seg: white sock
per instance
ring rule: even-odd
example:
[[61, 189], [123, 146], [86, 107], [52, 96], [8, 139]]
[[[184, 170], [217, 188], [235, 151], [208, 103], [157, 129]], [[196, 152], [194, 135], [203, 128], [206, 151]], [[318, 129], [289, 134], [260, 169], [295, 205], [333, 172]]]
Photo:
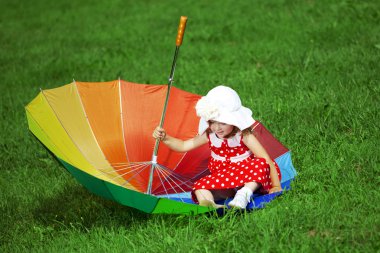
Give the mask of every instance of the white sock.
[[250, 202], [253, 191], [249, 188], [245, 186], [236, 192], [236, 193], [232, 201], [229, 202], [229, 206], [235, 207], [243, 209], [246, 208], [247, 204]]
[[244, 196], [248, 199], [250, 198], [253, 193], [253, 191], [249, 188], [245, 186], [243, 187], [239, 190], [238, 190], [236, 194], [238, 194], [238, 193], [243, 195]]

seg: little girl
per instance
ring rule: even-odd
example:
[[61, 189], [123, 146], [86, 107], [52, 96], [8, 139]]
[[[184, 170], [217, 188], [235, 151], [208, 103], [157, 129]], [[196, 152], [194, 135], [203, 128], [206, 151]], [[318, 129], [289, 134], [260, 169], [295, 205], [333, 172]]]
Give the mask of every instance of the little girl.
[[160, 140], [171, 149], [178, 152], [186, 152], [207, 143], [211, 151], [211, 155], [208, 166], [211, 173], [195, 182], [192, 194], [194, 200], [203, 206], [210, 206], [215, 208], [224, 207], [221, 205], [217, 205], [214, 201], [234, 196], [233, 200], [229, 202], [229, 206], [239, 208], [246, 208], [254, 191], [259, 189], [263, 193], [270, 193], [277, 192], [282, 190], [280, 182], [281, 176], [280, 171], [276, 163], [272, 161], [267, 152], [253, 134], [251, 128], [254, 122], [251, 110], [243, 106], [237, 93], [231, 88], [224, 86], [217, 86], [209, 91], [207, 95], [198, 101], [195, 108], [198, 116], [201, 117], [198, 130], [199, 134], [193, 138], [185, 141], [175, 138], [167, 134], [163, 128], [157, 127], [153, 133], [153, 137]]

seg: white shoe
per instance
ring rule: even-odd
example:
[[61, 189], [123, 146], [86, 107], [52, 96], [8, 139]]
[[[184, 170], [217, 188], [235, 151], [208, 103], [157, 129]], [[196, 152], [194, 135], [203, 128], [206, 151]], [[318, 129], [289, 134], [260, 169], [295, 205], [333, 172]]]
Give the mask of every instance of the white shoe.
[[249, 193], [249, 192], [242, 190], [244, 191], [238, 190], [233, 200], [228, 203], [229, 206], [242, 209], [245, 209], [249, 202], [250, 202], [250, 198], [252, 194], [252, 192]]

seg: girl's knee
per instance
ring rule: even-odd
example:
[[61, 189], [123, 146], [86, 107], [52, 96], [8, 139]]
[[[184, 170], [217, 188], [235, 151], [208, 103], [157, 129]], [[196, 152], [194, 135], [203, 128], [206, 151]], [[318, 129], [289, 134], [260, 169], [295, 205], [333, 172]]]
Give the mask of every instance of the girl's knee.
[[196, 196], [198, 200], [199, 201], [203, 199], [213, 199], [213, 193], [212, 195], [211, 191], [204, 189], [198, 189], [194, 191], [194, 193]]

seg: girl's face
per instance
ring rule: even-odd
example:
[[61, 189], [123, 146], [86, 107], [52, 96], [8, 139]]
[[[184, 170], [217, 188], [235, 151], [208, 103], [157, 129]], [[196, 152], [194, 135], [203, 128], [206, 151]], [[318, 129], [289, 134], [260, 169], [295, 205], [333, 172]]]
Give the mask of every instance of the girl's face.
[[212, 132], [216, 134], [218, 138], [223, 138], [227, 136], [234, 130], [234, 126], [219, 122], [210, 120], [212, 121], [209, 121], [209, 125]]

